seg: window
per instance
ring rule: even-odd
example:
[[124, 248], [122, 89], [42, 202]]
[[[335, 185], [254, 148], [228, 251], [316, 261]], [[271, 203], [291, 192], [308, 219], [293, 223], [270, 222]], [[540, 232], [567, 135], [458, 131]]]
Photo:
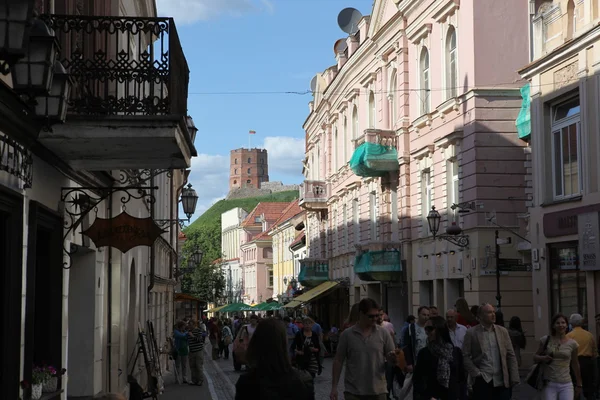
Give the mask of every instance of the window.
[[251, 168], [248, 168], [247, 171], [248, 174], [251, 174]]
[[273, 269], [271, 268], [269, 269], [268, 270], [268, 287], [273, 287]]
[[421, 178], [421, 192], [422, 200], [421, 198], [422, 210], [422, 214], [424, 222], [424, 226], [426, 230], [428, 230], [428, 226], [426, 218], [431, 209], [433, 205], [433, 188], [431, 172], [428, 168], [422, 173]]
[[580, 195], [581, 191], [581, 186], [580, 143], [580, 107], [579, 98], [574, 98], [554, 107], [552, 111], [553, 122], [552, 123], [552, 151], [554, 198], [566, 198]]
[[234, 170], [234, 174], [235, 174], [239, 173], [237, 171], [239, 170], [235, 169]]
[[446, 73], [447, 99], [453, 98], [457, 96], [457, 88], [458, 84], [457, 79], [457, 65], [456, 32], [454, 27], [450, 26], [447, 34], [446, 43]]
[[353, 223], [354, 231], [353, 233], [354, 237], [354, 243], [357, 244], [360, 242], [360, 230], [359, 205], [359, 201], [356, 197], [352, 202]]
[[580, 271], [578, 265], [578, 246], [577, 242], [567, 242], [554, 245], [549, 248], [551, 276], [551, 294], [552, 306], [551, 315], [560, 312], [569, 315], [576, 313], [586, 316], [588, 312], [587, 305], [586, 276], [584, 271]]
[[353, 109], [352, 118], [352, 135], [353, 139], [357, 139], [358, 138], [359, 124], [357, 106], [355, 105]]
[[344, 115], [343, 124], [343, 164], [344, 164], [348, 161], [347, 154], [348, 139], [347, 124], [347, 119]]
[[396, 108], [397, 106], [395, 101], [396, 97], [397, 83], [397, 71], [394, 69], [392, 73], [391, 78], [390, 91], [388, 95], [389, 103], [389, 109], [390, 107], [389, 113], [390, 119], [389, 124], [389, 128], [393, 130], [395, 126], [396, 118]]
[[448, 172], [447, 181], [448, 205], [448, 215], [452, 217], [452, 220], [449, 222], [457, 222], [458, 213], [458, 209], [452, 210], [451, 207], [454, 204], [459, 204], [459, 166], [457, 158], [453, 157], [452, 159], [448, 160], [447, 167], [447, 174]]
[[233, 183], [235, 186], [237, 184], [237, 180], [234, 180]]
[[567, 40], [569, 40], [573, 38], [576, 31], [576, 21], [575, 4], [573, 0], [569, 0], [567, 4], [567, 19], [568, 17], [567, 26]]
[[261, 217], [260, 216], [256, 216], [258, 217], [255, 217], [255, 223], [261, 223], [262, 221]]
[[333, 169], [336, 173], [339, 167], [338, 160], [338, 132], [336, 127], [334, 133], [333, 150], [333, 154], [334, 158], [333, 163]]
[[430, 82], [429, 59], [429, 53], [427, 48], [423, 48], [420, 58], [420, 81], [421, 85], [420, 102], [421, 107], [420, 110], [421, 115], [426, 114], [430, 112], [430, 97]]
[[251, 183], [251, 180], [247, 180], [246, 183], [249, 184]]
[[251, 163], [251, 158], [248, 158], [248, 161], [246, 162]]
[[369, 95], [368, 114], [369, 129], [370, 128], [375, 128], [376, 112], [376, 106], [374, 93], [371, 91]]
[[343, 203], [342, 212], [342, 242], [341, 246], [343, 246], [344, 250], [348, 251], [348, 234], [347, 205]]
[[372, 241], [378, 239], [378, 225], [379, 227], [378, 220], [379, 213], [378, 206], [379, 206], [377, 193], [374, 189], [370, 194], [369, 204], [370, 208], [370, 237]]
[[238, 162], [237, 157], [235, 160], [234, 158], [234, 163], [237, 164]]

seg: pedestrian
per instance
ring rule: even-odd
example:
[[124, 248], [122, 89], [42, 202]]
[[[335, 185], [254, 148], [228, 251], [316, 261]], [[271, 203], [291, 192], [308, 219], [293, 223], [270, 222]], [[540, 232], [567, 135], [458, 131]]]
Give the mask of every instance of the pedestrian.
[[509, 322], [509, 326], [508, 330], [515, 353], [517, 360], [518, 365], [520, 368], [522, 364], [521, 353], [521, 349], [525, 349], [526, 345], [526, 339], [524, 330], [523, 330], [520, 318], [517, 316], [512, 316]]
[[347, 318], [345, 320], [339, 333], [341, 334], [345, 330], [353, 326], [358, 322], [360, 315], [359, 310], [359, 306], [358, 308], [359, 303], [355, 303], [351, 308]]
[[472, 327], [478, 324], [476, 317], [477, 314], [473, 314], [469, 308], [467, 301], [463, 298], [458, 298], [455, 303], [455, 308], [457, 312], [456, 318], [458, 323], [468, 328]]
[[224, 356], [224, 360], [229, 360], [229, 347], [233, 341], [233, 335], [230, 327], [230, 323], [229, 319], [225, 319], [221, 332], [220, 352], [223, 352]]
[[455, 309], [449, 309], [446, 313], [446, 320], [449, 331], [450, 336], [452, 341], [454, 345], [460, 349], [462, 349], [464, 339], [467, 329], [464, 325], [459, 324], [456, 319], [457, 313]]
[[438, 307], [434, 305], [430, 305], [428, 308], [429, 308], [430, 314], [430, 318], [436, 317], [440, 315], [439, 314]]
[[283, 319], [284, 323], [286, 326], [286, 333], [288, 341], [288, 347], [292, 363], [293, 365], [295, 361], [295, 350], [294, 343], [296, 335], [299, 331], [298, 327], [292, 322], [289, 316], [285, 316]]
[[400, 347], [403, 348], [406, 346], [404, 342], [404, 337], [406, 333], [406, 331], [410, 326], [410, 325], [415, 323], [416, 319], [415, 315], [410, 315], [406, 318], [405, 322], [402, 327], [400, 333]]
[[385, 400], [387, 396], [387, 385], [385, 375], [385, 361], [395, 362], [394, 344], [388, 331], [376, 324], [379, 313], [379, 306], [373, 299], [365, 298], [359, 302], [359, 322], [347, 329], [341, 334], [332, 370], [332, 384], [330, 400], [338, 400], [338, 385], [343, 366], [345, 362], [345, 389], [344, 396], [345, 400], [359, 400], [363, 399], [376, 400]]
[[189, 361], [191, 376], [191, 380], [190, 384], [195, 385], [202, 386], [204, 379], [204, 373], [203, 369], [204, 363], [204, 351], [205, 338], [207, 334], [205, 325], [200, 321], [191, 320], [192, 330], [192, 335], [189, 339]]
[[582, 315], [575, 313], [570, 316], [569, 321], [574, 329], [565, 336], [572, 339], [578, 344], [577, 355], [580, 368], [582, 387], [582, 392], [586, 399], [594, 399], [596, 386], [597, 370], [597, 358], [598, 356], [597, 345], [592, 334], [583, 328], [584, 319]]
[[247, 349], [247, 360], [249, 367], [249, 371], [240, 376], [236, 384], [235, 400], [314, 400], [314, 389], [312, 377], [307, 373], [296, 369], [292, 367], [289, 357], [285, 324], [275, 319], [265, 319], [258, 324]]
[[427, 335], [424, 328], [425, 324], [429, 318], [430, 315], [428, 306], [422, 306], [418, 308], [418, 314], [416, 322], [410, 325], [408, 329], [406, 329], [403, 341], [405, 347], [403, 349], [405, 355], [407, 366], [407, 372], [412, 372], [417, 359], [418, 353], [421, 349], [425, 347], [427, 343]]
[[192, 334], [186, 331], [186, 324], [184, 321], [180, 321], [176, 324], [176, 328], [174, 331], [174, 339], [175, 347], [177, 354], [175, 361], [178, 377], [179, 384], [188, 384], [187, 378], [188, 360], [189, 351], [188, 339]]
[[[393, 385], [397, 370], [396, 368], [397, 360], [392, 361], [394, 362], [386, 362], [386, 375], [387, 387], [388, 393], [394, 394], [393, 391]], [[390, 333], [390, 335], [396, 347], [395, 334], [393, 326], [390, 322], [385, 321], [385, 317], [387, 317], [382, 307], [379, 311], [379, 316], [377, 322], [378, 325]]]
[[319, 355], [321, 343], [318, 335], [313, 329], [314, 321], [310, 318], [303, 318], [303, 329], [296, 334], [295, 341], [295, 346], [296, 364], [299, 369], [306, 371], [314, 378], [317, 373], [320, 373], [321, 369], [321, 363]]
[[495, 308], [489, 304], [484, 304], [479, 309], [479, 324], [469, 329], [464, 337], [463, 350], [465, 368], [473, 380], [473, 399], [500, 400], [510, 400], [512, 393], [512, 387], [520, 383], [518, 366], [511, 340], [506, 328], [495, 325]]
[[318, 322], [317, 317], [313, 315], [313, 316], [308, 318], [313, 321], [312, 326], [312, 330], [317, 336], [319, 340], [319, 349], [318, 358], [319, 356], [318, 370], [317, 374], [320, 375], [322, 371], [322, 367], [324, 359], [325, 351], [325, 347], [323, 341], [324, 337], [324, 333], [320, 323]]
[[413, 375], [413, 386], [414, 394], [417, 399], [466, 400], [466, 378], [461, 350], [453, 344], [447, 324], [443, 317], [438, 316], [429, 319], [425, 324], [425, 328], [428, 337], [427, 346], [419, 352]]
[[220, 330], [217, 322], [214, 318], [209, 328], [209, 338], [211, 346], [211, 352], [212, 360], [217, 360], [219, 357]]

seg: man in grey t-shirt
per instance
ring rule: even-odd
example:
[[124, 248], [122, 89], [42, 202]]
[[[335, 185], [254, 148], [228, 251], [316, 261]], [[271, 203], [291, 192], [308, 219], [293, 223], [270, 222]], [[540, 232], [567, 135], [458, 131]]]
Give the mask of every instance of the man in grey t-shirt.
[[365, 298], [359, 302], [359, 320], [357, 324], [345, 330], [340, 337], [332, 371], [332, 386], [330, 400], [338, 400], [338, 384], [344, 362], [346, 366], [344, 386], [345, 386], [344, 396], [346, 400], [359, 400], [365, 398], [372, 400], [385, 400], [387, 396], [387, 386], [385, 374], [385, 366], [386, 358], [390, 362], [395, 362], [394, 344], [391, 336], [387, 330], [377, 325], [377, 319], [379, 315], [379, 306], [373, 299]]

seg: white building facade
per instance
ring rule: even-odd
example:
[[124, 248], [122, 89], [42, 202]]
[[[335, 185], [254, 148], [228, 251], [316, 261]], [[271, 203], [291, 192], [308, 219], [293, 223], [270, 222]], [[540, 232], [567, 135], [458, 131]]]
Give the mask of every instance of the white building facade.
[[228, 299], [228, 303], [240, 302], [243, 289], [243, 281], [242, 270], [240, 260], [240, 250], [242, 230], [241, 225], [242, 221], [247, 217], [248, 213], [241, 208], [237, 207], [221, 214], [221, 246], [222, 260], [221, 264], [222, 272], [225, 278], [226, 285], [225, 294]]

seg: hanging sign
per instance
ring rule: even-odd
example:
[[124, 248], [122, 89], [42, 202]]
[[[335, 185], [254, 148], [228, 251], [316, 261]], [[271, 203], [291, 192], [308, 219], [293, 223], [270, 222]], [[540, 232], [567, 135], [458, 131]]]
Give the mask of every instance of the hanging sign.
[[589, 271], [600, 270], [600, 256], [599, 252], [600, 248], [599, 221], [599, 216], [598, 212], [589, 212], [578, 215], [579, 245], [579, 269]]
[[152, 246], [155, 241], [162, 233], [167, 232], [157, 225], [151, 217], [143, 218], [136, 218], [124, 212], [111, 219], [100, 218], [96, 218], [93, 224], [86, 230], [81, 233], [91, 239], [97, 247], [102, 247], [109, 246], [117, 249], [124, 253], [137, 246]]

